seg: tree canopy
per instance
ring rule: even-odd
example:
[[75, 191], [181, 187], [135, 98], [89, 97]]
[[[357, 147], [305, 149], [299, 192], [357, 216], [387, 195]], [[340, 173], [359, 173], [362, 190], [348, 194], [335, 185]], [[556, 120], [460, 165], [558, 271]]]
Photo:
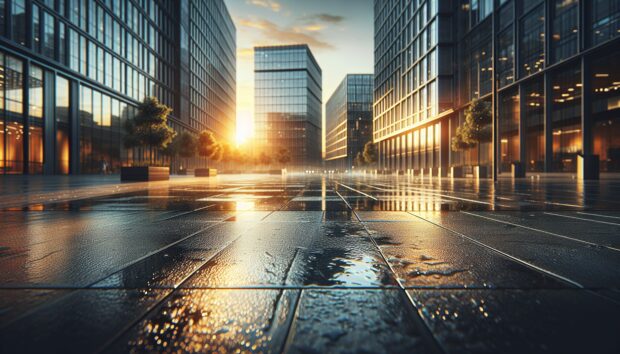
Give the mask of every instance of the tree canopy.
[[168, 116], [173, 110], [167, 106], [159, 102], [157, 98], [153, 97], [147, 97], [138, 105], [138, 112], [132, 120], [128, 120], [125, 127], [127, 133], [124, 139], [124, 144], [126, 148], [148, 147], [152, 149], [163, 150], [171, 143], [176, 134], [172, 128], [167, 125]]
[[490, 141], [492, 134], [492, 116], [491, 111], [487, 102], [480, 100], [473, 100], [465, 111], [465, 121], [461, 126], [457, 127], [456, 133], [451, 142], [453, 152], [454, 151], [459, 151], [474, 147], [481, 143]]

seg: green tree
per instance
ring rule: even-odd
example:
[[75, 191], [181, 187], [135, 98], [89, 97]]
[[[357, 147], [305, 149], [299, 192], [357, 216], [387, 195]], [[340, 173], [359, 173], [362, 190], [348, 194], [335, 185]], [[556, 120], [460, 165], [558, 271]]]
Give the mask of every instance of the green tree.
[[366, 163], [362, 152], [358, 152], [358, 153], [353, 162], [354, 166], [359, 168], [360, 167], [364, 166]]
[[183, 158], [191, 158], [196, 156], [197, 148], [197, 140], [195, 136], [187, 131], [183, 131], [175, 136], [171, 143], [163, 150], [163, 153], [169, 156], [174, 159], [179, 156]]
[[492, 114], [488, 102], [476, 99], [470, 103], [465, 112], [465, 121], [462, 126], [457, 127], [456, 133], [451, 142], [451, 147], [453, 151], [460, 151], [475, 147], [478, 147], [478, 165], [480, 165], [481, 154], [480, 147], [481, 143], [490, 141], [492, 136]]
[[272, 160], [272, 159], [268, 154], [263, 151], [259, 154], [258, 160], [259, 164], [267, 166], [271, 164]]
[[278, 150], [276, 154], [276, 158], [277, 162], [281, 164], [283, 169], [291, 160], [291, 154], [289, 150], [284, 148], [282, 148]]
[[[127, 133], [124, 139], [124, 144], [127, 149], [140, 148], [144, 148], [148, 147], [149, 153], [149, 164], [153, 164], [153, 149], [164, 150], [172, 141], [176, 134], [172, 128], [168, 126], [167, 122], [168, 116], [173, 110], [167, 106], [159, 102], [157, 98], [153, 97], [147, 97], [138, 105], [138, 112], [132, 120], [128, 120], [125, 127]], [[142, 155], [140, 155], [139, 162], [141, 163]]]
[[372, 141], [365, 143], [364, 149], [362, 155], [365, 163], [369, 165], [373, 165], [377, 160], [377, 153], [376, 146]]
[[211, 159], [218, 161], [219, 153], [220, 148], [214, 133], [209, 130], [203, 130], [198, 137], [197, 148], [199, 156], [204, 157], [208, 160]]

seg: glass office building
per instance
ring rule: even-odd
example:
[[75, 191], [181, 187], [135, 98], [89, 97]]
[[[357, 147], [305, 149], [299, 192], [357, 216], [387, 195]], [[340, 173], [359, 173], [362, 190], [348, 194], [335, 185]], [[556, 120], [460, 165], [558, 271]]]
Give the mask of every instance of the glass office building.
[[[598, 155], [602, 172], [620, 172], [620, 71], [615, 64], [620, 58], [620, 0], [533, 0], [391, 1], [376, 0], [375, 4], [376, 66], [374, 129], [374, 140], [379, 143], [382, 167], [394, 170], [438, 169], [435, 173], [444, 173], [452, 166], [495, 165], [498, 172], [509, 172], [513, 162], [521, 162], [528, 172], [575, 172], [577, 154]], [[480, 99], [488, 103], [494, 118], [495, 139], [463, 151], [452, 151], [450, 141], [464, 120], [464, 110], [473, 99]], [[434, 80], [438, 80], [436, 90], [428, 87]], [[408, 78], [409, 69], [413, 67], [413, 79]], [[437, 57], [428, 56], [428, 52], [437, 52]]]
[[364, 150], [364, 145], [372, 140], [372, 111], [374, 79], [372, 74], [349, 74], [341, 82], [326, 104], [326, 144], [325, 159], [327, 168], [344, 171], [349, 170], [354, 166], [354, 160], [358, 154]]
[[235, 117], [235, 29], [223, 1], [185, 0], [0, 0], [0, 174], [60, 174], [97, 173], [105, 160], [113, 172], [148, 152], [141, 149], [127, 151], [123, 146], [124, 122], [135, 115], [137, 103], [147, 96], [153, 96], [174, 109], [169, 124], [177, 131], [194, 131], [209, 128], [226, 137], [233, 137]]
[[322, 153], [322, 72], [312, 53], [307, 45], [288, 45], [282, 46], [258, 47], [254, 49], [255, 55], [255, 135], [257, 151], [264, 151], [274, 157], [279, 149], [287, 149], [291, 155], [291, 167], [304, 169], [321, 166]]

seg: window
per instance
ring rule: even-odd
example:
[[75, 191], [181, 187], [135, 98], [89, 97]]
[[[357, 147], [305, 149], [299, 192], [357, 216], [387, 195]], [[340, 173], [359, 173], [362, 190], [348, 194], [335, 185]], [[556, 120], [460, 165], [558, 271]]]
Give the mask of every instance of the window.
[[544, 40], [545, 36], [544, 29], [544, 6], [539, 6], [524, 17], [521, 21], [520, 42], [521, 61], [520, 76], [524, 77], [540, 71], [544, 68]]
[[23, 106], [23, 62], [13, 57], [0, 55], [0, 59], [4, 58], [5, 65], [3, 69], [5, 75], [1, 77], [2, 87], [5, 100], [4, 108], [6, 109], [4, 118], [6, 137], [3, 167], [6, 174], [16, 174], [23, 173], [24, 149], [24, 133]]
[[515, 78], [514, 71], [514, 58], [515, 54], [513, 33], [513, 27], [511, 26], [498, 35], [498, 63], [497, 63], [499, 79], [499, 86], [502, 87], [513, 82]]
[[591, 35], [592, 45], [596, 45], [620, 35], [620, 0], [589, 0], [584, 3], [591, 5], [591, 24], [592, 22]]
[[544, 171], [545, 150], [544, 123], [544, 102], [545, 100], [543, 82], [539, 78], [535, 81], [524, 85], [524, 89], [525, 110], [522, 116], [525, 121], [525, 149], [526, 155], [524, 161], [527, 171], [536, 172], [540, 172]]
[[553, 32], [551, 46], [552, 44], [553, 61], [556, 62], [569, 57], [577, 53], [578, 47], [578, 37], [579, 33], [578, 26], [578, 0], [554, 0], [554, 15], [552, 19], [552, 26]]
[[499, 133], [500, 169], [503, 173], [511, 171], [511, 163], [521, 160], [520, 155], [519, 129], [520, 119], [520, 101], [518, 91], [510, 89], [512, 91], [502, 93], [499, 100]]
[[581, 96], [582, 84], [580, 80], [582, 74], [578, 66], [571, 66], [566, 69], [560, 71], [552, 75], [552, 123], [553, 145], [553, 167], [556, 172], [572, 172], [576, 171], [576, 155], [581, 152], [582, 147], [581, 114]]
[[55, 110], [56, 118], [56, 159], [55, 174], [68, 174], [70, 165], [70, 96], [70, 91], [69, 80], [59, 76], [56, 79], [56, 106]]
[[33, 38], [32, 42], [33, 48], [36, 52], [41, 53], [41, 40], [40, 36], [41, 32], [41, 24], [39, 7], [33, 4], [32, 8], [33, 28], [33, 32], [32, 34]]
[[600, 156], [600, 163], [601, 171], [612, 172], [620, 172], [620, 66], [617, 65], [620, 60], [620, 53], [616, 51], [593, 60], [592, 65], [593, 80], [592, 85], [593, 111], [593, 146], [594, 154]]
[[26, 46], [26, 27], [28, 22], [26, 17], [25, 0], [13, 0], [12, 5], [12, 25], [13, 37], [14, 41], [22, 45]]
[[30, 69], [29, 88], [29, 129], [28, 133], [29, 137], [28, 141], [29, 149], [28, 163], [29, 165], [29, 174], [39, 174], [43, 173], [43, 151], [44, 147], [43, 140], [43, 128], [44, 124], [43, 117], [44, 109], [43, 111], [44, 99], [43, 95], [44, 89], [44, 73], [42, 69], [36, 66], [32, 65]]
[[50, 14], [44, 11], [44, 26], [43, 35], [42, 54], [50, 58], [55, 58], [55, 21], [54, 17]]

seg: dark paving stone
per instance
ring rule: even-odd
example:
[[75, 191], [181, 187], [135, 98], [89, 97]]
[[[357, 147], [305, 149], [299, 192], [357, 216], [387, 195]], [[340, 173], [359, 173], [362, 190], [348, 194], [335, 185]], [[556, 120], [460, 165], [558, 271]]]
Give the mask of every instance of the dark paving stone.
[[38, 306], [54, 300], [68, 293], [68, 290], [33, 289], [0, 289], [0, 329], [10, 324], [11, 322], [24, 315]]
[[290, 211], [275, 211], [268, 216], [263, 220], [266, 222], [290, 222], [294, 223], [299, 222], [321, 222], [323, 215], [323, 211], [306, 211], [302, 212]]
[[599, 288], [620, 287], [620, 267], [615, 266], [620, 264], [620, 253], [602, 248], [588, 246], [577, 242], [513, 226], [482, 219], [478, 217], [461, 213], [418, 213], [421, 217], [463, 234], [498, 250], [578, 283], [586, 287]]
[[154, 222], [142, 222], [131, 214], [127, 222], [116, 222], [106, 225], [104, 220], [99, 219], [92, 213], [88, 219], [77, 217], [75, 222], [54, 223], [50, 225], [44, 222], [36, 225], [26, 225], [21, 230], [16, 230], [3, 245], [5, 256], [0, 258], [0, 267], [6, 271], [0, 273], [0, 287], [57, 287], [61, 286], [78, 287], [86, 286], [121, 269], [129, 263], [183, 238], [216, 225], [203, 213], [191, 213], [171, 219], [166, 219]]
[[226, 246], [246, 232], [249, 223], [238, 222], [236, 223], [223, 223], [215, 226], [194, 236], [145, 258], [96, 283], [92, 287], [99, 288], [170, 288], [179, 286], [181, 282], [186, 279]]
[[620, 349], [620, 338], [618, 334], [618, 319], [620, 315], [620, 305], [604, 298], [582, 290], [410, 290], [408, 291], [420, 313], [443, 348], [449, 353], [617, 353]]
[[403, 221], [407, 222], [415, 221], [415, 217], [408, 213], [404, 211], [356, 211], [356, 214], [360, 217], [361, 221], [366, 222], [388, 222]]
[[417, 315], [401, 290], [303, 290], [299, 305], [287, 344], [286, 353], [347, 353], [354, 352], [377, 353], [435, 353], [433, 343], [424, 334], [424, 330], [416, 320]]
[[283, 286], [289, 274], [292, 264], [300, 249], [308, 248], [318, 236], [320, 231], [320, 223], [275, 223], [261, 222], [245, 232], [242, 237], [219, 253], [193, 275], [183, 287], [244, 287], [267, 286]]
[[369, 237], [367, 232], [361, 223], [349, 223], [327, 222], [321, 225], [320, 233], [308, 247], [300, 250], [291, 269], [291, 273], [287, 281], [287, 285], [302, 286], [370, 287], [396, 287], [397, 283], [382, 255]]
[[405, 287], [459, 288], [553, 288], [564, 287], [568, 285], [482, 247], [457, 235], [432, 224], [419, 219], [415, 222], [381, 223], [367, 223], [368, 227], [397, 275], [401, 284]]
[[552, 213], [534, 212], [527, 213], [515, 212], [498, 212], [496, 213], [476, 213], [479, 215], [511, 223], [558, 234], [601, 245], [612, 247], [620, 250], [620, 219], [614, 226], [614, 220], [599, 220], [591, 221], [575, 219], [573, 218], [585, 218], [576, 213], [566, 212], [556, 212]]
[[0, 331], [0, 351], [4, 353], [90, 353], [100, 350], [105, 344], [127, 328], [127, 326], [139, 319], [153, 306], [164, 297], [167, 291], [159, 290], [78, 290], [58, 301], [49, 304], [22, 318]]
[[293, 314], [298, 291], [286, 290], [178, 290], [170, 297], [106, 350], [111, 353], [126, 352], [142, 352], [146, 353], [163, 352], [281, 352]]

